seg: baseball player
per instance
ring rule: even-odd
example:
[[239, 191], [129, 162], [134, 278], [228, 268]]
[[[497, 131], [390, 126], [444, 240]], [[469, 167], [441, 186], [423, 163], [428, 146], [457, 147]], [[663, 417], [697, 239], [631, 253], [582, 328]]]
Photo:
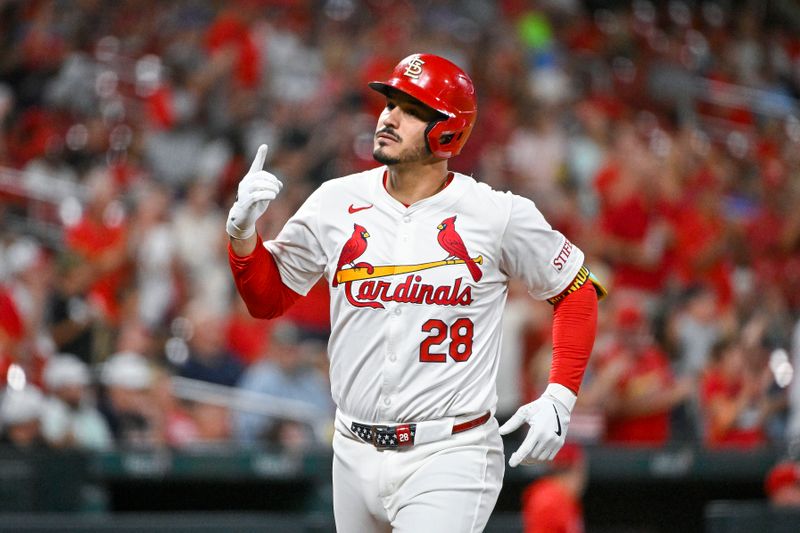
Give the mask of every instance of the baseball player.
[[[469, 76], [451, 62], [431, 54], [414, 54], [400, 61], [388, 80], [368, 84], [387, 98], [375, 131], [373, 156], [382, 166], [327, 182], [314, 191], [274, 239], [261, 243], [254, 226], [283, 185], [263, 167], [268, 147], [261, 145], [250, 169], [238, 186], [238, 195], [227, 220], [230, 247], [229, 259], [237, 288], [253, 316], [271, 318], [281, 314], [325, 275], [331, 292], [330, 378], [336, 406], [333, 470], [334, 514], [339, 532], [482, 532], [495, 505], [505, 469], [501, 436], [527, 423], [530, 427], [521, 447], [510, 456], [509, 465], [552, 459], [562, 445], [595, 334], [598, 295], [604, 292], [584, 265], [584, 253], [549, 225], [531, 200], [493, 190], [466, 175], [448, 171], [448, 159], [460, 153], [474, 127], [477, 111], [475, 91]], [[524, 279], [532, 297], [554, 303], [552, 371], [549, 384], [539, 399], [521, 407], [500, 429], [494, 417], [502, 311], [510, 277]]]

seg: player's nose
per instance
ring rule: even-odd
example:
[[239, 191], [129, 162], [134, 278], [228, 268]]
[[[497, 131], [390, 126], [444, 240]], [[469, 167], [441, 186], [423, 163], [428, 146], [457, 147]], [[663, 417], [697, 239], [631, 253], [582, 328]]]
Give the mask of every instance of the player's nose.
[[387, 127], [396, 128], [399, 126], [401, 111], [399, 106], [396, 106], [391, 109], [388, 109], [384, 116], [383, 121], [383, 125]]

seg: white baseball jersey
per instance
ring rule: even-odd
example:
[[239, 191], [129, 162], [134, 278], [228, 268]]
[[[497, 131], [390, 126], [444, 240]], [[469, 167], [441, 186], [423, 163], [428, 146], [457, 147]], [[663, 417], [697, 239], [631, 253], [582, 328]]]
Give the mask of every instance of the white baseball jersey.
[[387, 192], [383, 182], [385, 166], [329, 181], [314, 192], [274, 239], [264, 243], [277, 263], [283, 282], [297, 293], [306, 294], [324, 273], [331, 286], [331, 331], [329, 349], [332, 396], [339, 409], [352, 418], [371, 423], [409, 423], [494, 410], [501, 338], [501, 318], [510, 276], [524, 280], [532, 297], [542, 300], [554, 297], [568, 287], [584, 262], [584, 253], [551, 227], [531, 200], [509, 193], [498, 192], [466, 175], [455, 173], [450, 184], [438, 193], [406, 207]]

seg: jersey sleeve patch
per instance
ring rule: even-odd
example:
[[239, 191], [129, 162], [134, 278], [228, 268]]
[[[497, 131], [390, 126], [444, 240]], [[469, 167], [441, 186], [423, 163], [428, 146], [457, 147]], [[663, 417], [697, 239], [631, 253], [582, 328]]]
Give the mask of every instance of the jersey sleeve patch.
[[550, 259], [550, 266], [560, 273], [566, 265], [569, 258], [572, 253], [574, 246], [565, 236], [563, 244], [556, 255]]
[[[598, 300], [602, 300], [608, 293], [606, 289], [588, 268], [586, 265], [583, 265], [573, 281], [566, 289], [559, 294], [547, 300], [550, 304], [555, 304], [564, 299], [566, 296], [582, 287], [587, 281], [593, 285], [598, 297]], [[565, 246], [570, 242], [566, 239]]]

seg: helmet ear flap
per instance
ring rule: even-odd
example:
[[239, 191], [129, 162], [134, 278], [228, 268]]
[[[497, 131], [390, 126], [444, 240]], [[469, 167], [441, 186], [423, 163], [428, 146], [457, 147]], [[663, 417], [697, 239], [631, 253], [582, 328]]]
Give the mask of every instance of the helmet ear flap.
[[458, 154], [464, 142], [459, 142], [467, 133], [466, 129], [469, 125], [466, 120], [457, 118], [449, 118], [442, 120], [429, 122], [425, 132], [426, 144], [433, 155], [439, 158], [449, 158]]

